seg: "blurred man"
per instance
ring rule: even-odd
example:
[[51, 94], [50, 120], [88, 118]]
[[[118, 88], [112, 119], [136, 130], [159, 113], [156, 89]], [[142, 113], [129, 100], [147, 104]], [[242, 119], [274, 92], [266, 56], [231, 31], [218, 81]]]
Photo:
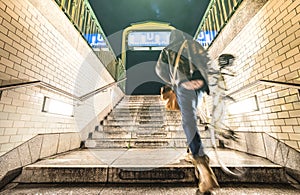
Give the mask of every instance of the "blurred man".
[[191, 153], [189, 156], [190, 161], [193, 163], [196, 169], [196, 175], [199, 180], [199, 189], [201, 193], [210, 194], [212, 189], [219, 186], [215, 176], [212, 170], [209, 166], [209, 159], [204, 150], [197, 125], [197, 104], [202, 101], [203, 93], [209, 94], [208, 80], [207, 75], [209, 59], [207, 53], [201, 45], [190, 37], [178, 30], [172, 30], [170, 37], [170, 42], [168, 46], [163, 49], [159, 57], [156, 67], [156, 72], [158, 76], [168, 84], [172, 86], [176, 94], [179, 106], [182, 116], [182, 124]]

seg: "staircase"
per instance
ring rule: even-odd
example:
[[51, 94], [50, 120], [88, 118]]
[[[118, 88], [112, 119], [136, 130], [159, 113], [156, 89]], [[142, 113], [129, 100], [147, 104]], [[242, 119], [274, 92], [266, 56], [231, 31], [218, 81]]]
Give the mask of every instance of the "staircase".
[[[165, 183], [169, 184], [184, 183], [196, 183], [193, 165], [184, 160], [186, 153], [186, 139], [181, 126], [180, 112], [165, 110], [163, 101], [161, 101], [159, 96], [125, 96], [124, 98], [95, 130], [86, 141], [84, 147], [79, 150], [70, 152], [45, 159], [23, 168], [22, 173], [14, 182], [26, 184], [27, 183], [129, 183]], [[215, 155], [210, 148], [209, 132], [205, 131], [205, 127], [198, 122], [201, 136], [205, 145], [207, 153], [211, 159], [210, 163], [220, 183], [225, 183], [230, 182], [237, 183], [261, 183], [265, 184], [274, 183], [287, 183], [287, 180], [284, 168], [269, 161], [263, 158], [236, 151], [220, 148], [219, 155], [225, 164], [232, 169], [239, 168], [245, 169], [246, 173], [241, 177], [236, 177], [225, 174], [221, 169], [216, 159]]]
[[[160, 96], [126, 96], [106, 118], [85, 143], [85, 148], [163, 148], [187, 148], [186, 139], [181, 124], [181, 116], [179, 111], [167, 111], [164, 106], [164, 102], [160, 100]], [[206, 145], [210, 145], [209, 132], [204, 130], [204, 126], [200, 124], [200, 119], [198, 125], [203, 141]]]

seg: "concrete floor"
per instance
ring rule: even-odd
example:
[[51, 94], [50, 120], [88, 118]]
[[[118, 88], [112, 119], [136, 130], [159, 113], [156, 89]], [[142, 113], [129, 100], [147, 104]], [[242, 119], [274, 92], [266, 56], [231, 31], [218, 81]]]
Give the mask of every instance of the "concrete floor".
[[[95, 149], [91, 150], [87, 149], [74, 151], [42, 160], [30, 166], [58, 166], [62, 167], [75, 166], [96, 166], [94, 165], [104, 166], [129, 168], [132, 167], [160, 167], [169, 164], [174, 164], [178, 163], [182, 166], [193, 166], [188, 163], [182, 163], [187, 151], [183, 148], [179, 149], [135, 149]], [[73, 184], [26, 184], [10, 183], [6, 188], [0, 192], [1, 195], [17, 195], [21, 194], [38, 195], [75, 195], [90, 194], [111, 195], [115, 194], [122, 195], [136, 195], [184, 195], [197, 194], [197, 183], [167, 183], [139, 184], [135, 183], [131, 184], [107, 184], [99, 183], [87, 184], [81, 183]], [[216, 194], [225, 195], [279, 195], [300, 194], [300, 191], [289, 185], [273, 184], [221, 183], [220, 188], [215, 190]], [[272, 166], [276, 166], [268, 160], [243, 153], [230, 150], [220, 150], [219, 155], [226, 165], [233, 165]], [[218, 166], [214, 152], [208, 150], [207, 153], [211, 159], [210, 166]]]
[[[47, 167], [56, 166], [64, 167], [73, 166], [88, 166], [97, 165], [101, 166], [124, 167], [161, 167], [170, 164], [177, 164], [185, 158], [186, 152], [186, 148], [166, 148], [152, 149], [133, 148], [129, 149], [84, 149], [70, 152], [45, 159], [28, 166], [28, 167], [33, 166], [37, 167], [40, 166], [49, 166]], [[273, 163], [266, 159], [240, 152], [231, 150], [226, 150], [218, 149], [218, 155], [227, 166], [237, 166], [235, 165], [244, 166], [276, 166]], [[210, 166], [219, 166], [214, 151], [209, 149], [205, 151], [210, 158]], [[190, 163], [183, 163], [182, 166], [187, 165], [192, 166]]]
[[[41, 185], [33, 185], [31, 184], [14, 186], [14, 184], [10, 184], [10, 189], [0, 192], [1, 195], [69, 195], [135, 195], [190, 195], [197, 194], [197, 188], [196, 184], [194, 185], [175, 184], [171, 185], [151, 184], [136, 185], [130, 186], [130, 184], [112, 184], [108, 185], [102, 184], [92, 184], [62, 185], [55, 185], [53, 184], [49, 185], [45, 184]], [[300, 194], [300, 190], [298, 190], [288, 185], [273, 185], [241, 184], [222, 184], [220, 188], [215, 190], [215, 193], [219, 195], [296, 195]]]

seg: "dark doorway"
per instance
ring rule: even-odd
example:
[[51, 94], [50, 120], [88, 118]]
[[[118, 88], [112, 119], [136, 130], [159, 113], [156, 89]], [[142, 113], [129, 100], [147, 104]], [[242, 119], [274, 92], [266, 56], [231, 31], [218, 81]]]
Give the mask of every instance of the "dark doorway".
[[160, 91], [160, 87], [164, 85], [162, 80], [156, 75], [155, 70], [155, 66], [160, 53], [160, 51], [127, 51], [126, 64], [126, 73], [127, 77], [126, 84], [126, 95], [158, 95]]

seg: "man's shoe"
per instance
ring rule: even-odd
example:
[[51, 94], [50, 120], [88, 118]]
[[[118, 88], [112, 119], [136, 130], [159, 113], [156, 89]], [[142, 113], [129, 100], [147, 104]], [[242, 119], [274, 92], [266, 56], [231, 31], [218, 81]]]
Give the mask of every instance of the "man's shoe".
[[196, 190], [196, 195], [216, 195], [216, 192], [212, 191], [202, 192], [200, 192], [199, 188], [197, 192]]
[[[195, 165], [197, 162], [197, 161], [194, 157], [192, 153], [191, 153], [189, 149], [187, 149], [187, 154], [185, 156], [184, 160], [191, 163]], [[206, 155], [204, 155], [203, 158], [205, 158], [206, 163], [209, 164], [209, 157]]]
[[195, 175], [198, 176], [199, 182], [198, 186], [201, 193], [208, 193], [214, 188], [220, 187], [219, 186], [216, 177], [212, 170], [209, 166], [209, 157], [206, 155], [202, 156], [198, 156], [194, 157], [194, 159], [193, 163], [197, 172], [199, 172]]
[[194, 159], [192, 153], [187, 153], [185, 156], [184, 160], [190, 163], [195, 164], [193, 163]]

